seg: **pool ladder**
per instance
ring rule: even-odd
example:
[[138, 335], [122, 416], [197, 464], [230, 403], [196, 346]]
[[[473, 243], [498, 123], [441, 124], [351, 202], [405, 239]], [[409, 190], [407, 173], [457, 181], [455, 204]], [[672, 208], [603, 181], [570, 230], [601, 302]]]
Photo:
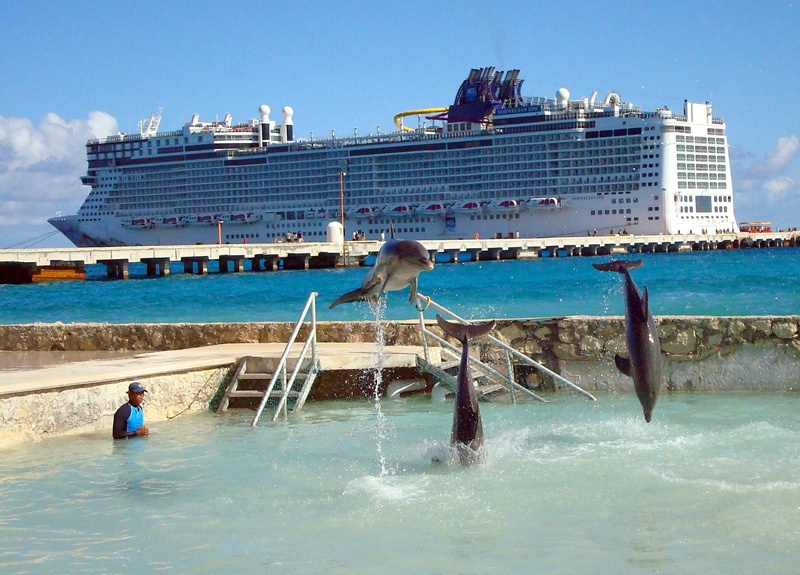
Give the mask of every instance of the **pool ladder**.
[[[282, 412], [285, 417], [290, 405], [292, 413], [301, 410], [321, 369], [317, 351], [315, 300], [318, 292], [312, 292], [309, 297], [287, 344], [276, 366], [270, 370], [268, 358], [246, 357], [241, 360], [218, 407], [217, 412], [226, 412], [232, 399], [240, 398], [253, 400], [260, 399], [251, 427], [256, 425], [268, 403], [272, 402], [274, 409], [272, 420], [276, 421]], [[294, 368], [290, 373], [288, 366], [290, 352], [310, 311], [310, 329], [306, 340], [295, 362]]]

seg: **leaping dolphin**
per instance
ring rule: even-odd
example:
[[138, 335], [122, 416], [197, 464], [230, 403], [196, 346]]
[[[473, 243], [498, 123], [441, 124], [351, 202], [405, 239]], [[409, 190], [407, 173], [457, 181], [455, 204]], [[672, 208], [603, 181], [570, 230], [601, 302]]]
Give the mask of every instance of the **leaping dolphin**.
[[445, 321], [438, 313], [436, 319], [439, 325], [446, 333], [462, 342], [462, 354], [458, 371], [453, 423], [451, 435], [451, 443], [457, 448], [459, 457], [462, 464], [470, 464], [479, 460], [479, 450], [483, 443], [483, 434], [482, 423], [477, 396], [470, 372], [469, 363], [469, 340], [481, 337], [489, 333], [495, 326], [495, 320], [478, 324], [468, 325]]
[[335, 300], [328, 308], [332, 308], [340, 304], [361, 301], [377, 301], [384, 292], [401, 290], [410, 284], [409, 304], [413, 303], [417, 293], [418, 276], [421, 272], [433, 269], [434, 265], [426, 248], [418, 242], [413, 240], [399, 240], [394, 238], [393, 226], [391, 232], [391, 238], [384, 243], [379, 252], [374, 266], [368, 272], [359, 288], [344, 294]]
[[593, 267], [601, 271], [615, 271], [625, 276], [625, 302], [626, 336], [629, 359], [615, 354], [615, 364], [622, 373], [633, 378], [635, 390], [643, 409], [645, 421], [650, 422], [661, 382], [663, 359], [656, 324], [649, 310], [648, 293], [646, 286], [642, 296], [627, 270], [641, 267], [643, 260], [623, 261], [616, 260], [605, 264], [593, 264]]

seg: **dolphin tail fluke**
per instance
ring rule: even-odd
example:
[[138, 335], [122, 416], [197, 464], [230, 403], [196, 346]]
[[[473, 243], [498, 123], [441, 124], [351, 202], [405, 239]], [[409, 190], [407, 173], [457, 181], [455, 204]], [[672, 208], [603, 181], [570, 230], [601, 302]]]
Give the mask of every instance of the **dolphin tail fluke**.
[[643, 260], [638, 260], [632, 261], [616, 260], [601, 264], [592, 264], [594, 268], [600, 271], [609, 271], [622, 273], [626, 270], [634, 269], [639, 267], [643, 264]]
[[444, 330], [446, 334], [457, 339], [462, 342], [469, 339], [474, 339], [484, 336], [494, 329], [495, 325], [494, 320], [478, 324], [463, 324], [444, 320], [441, 316], [437, 314], [436, 319], [438, 324]]
[[339, 297], [330, 304], [329, 309], [331, 309], [341, 304], [346, 303], [350, 303], [359, 301], [363, 301], [365, 298], [365, 292], [360, 288], [355, 290], [348, 292]]

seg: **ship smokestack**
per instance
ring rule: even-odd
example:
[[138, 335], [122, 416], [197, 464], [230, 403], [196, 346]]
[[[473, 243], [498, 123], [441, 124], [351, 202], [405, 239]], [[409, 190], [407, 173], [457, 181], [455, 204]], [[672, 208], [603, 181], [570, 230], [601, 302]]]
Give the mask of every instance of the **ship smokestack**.
[[284, 106], [282, 110], [283, 121], [281, 129], [282, 142], [289, 142], [293, 141], [293, 121], [292, 117], [294, 112], [290, 106]]
[[268, 105], [264, 104], [259, 107], [260, 122], [258, 143], [259, 147], [263, 147], [265, 143], [269, 143], [270, 137], [270, 124], [269, 115], [271, 110]]

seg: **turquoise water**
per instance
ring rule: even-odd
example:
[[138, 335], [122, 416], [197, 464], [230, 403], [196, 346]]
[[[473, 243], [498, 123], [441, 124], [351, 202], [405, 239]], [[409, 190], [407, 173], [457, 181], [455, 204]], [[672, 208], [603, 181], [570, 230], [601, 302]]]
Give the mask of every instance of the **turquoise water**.
[[249, 427], [250, 413], [190, 415], [151, 425], [151, 437], [113, 443], [106, 433], [58, 438], [3, 451], [0, 481], [0, 572], [7, 573], [263, 573], [386, 573], [467, 574], [556, 573], [795, 574], [800, 564], [800, 427], [797, 394], [666, 395], [661, 398], [652, 424], [644, 424], [634, 395], [603, 395], [596, 404], [574, 396], [559, 396], [552, 404], [482, 405], [487, 453], [485, 464], [468, 468], [431, 465], [430, 455], [446, 448], [453, 406], [421, 397], [383, 403], [384, 427], [378, 440], [375, 408], [368, 402], [313, 403], [286, 422]]
[[[0, 285], [0, 324], [43, 322], [108, 322], [112, 323], [179, 322], [296, 321], [311, 290], [319, 293], [317, 312], [320, 320], [362, 320], [374, 318], [365, 304], [348, 304], [329, 310], [327, 305], [340, 295], [359, 286], [367, 270], [363, 268], [330, 270], [290, 271], [197, 276], [175, 274], [170, 277], [119, 281], [56, 282], [20, 286]], [[620, 315], [624, 312], [619, 277], [592, 269], [592, 262], [607, 261], [609, 257], [576, 257], [438, 265], [420, 276], [420, 291], [463, 317], [536, 317], [570, 315]], [[646, 264], [632, 273], [636, 282], [649, 288], [651, 310], [655, 315], [787, 315], [800, 313], [800, 248], [778, 248], [626, 256], [631, 259], [641, 257]], [[389, 319], [415, 318], [413, 308], [407, 305], [408, 290], [389, 293], [387, 315]]]
[[[547, 404], [482, 404], [487, 456], [484, 464], [468, 468], [430, 464], [431, 456], [447, 453], [453, 402], [435, 403], [427, 396], [395, 401], [367, 400], [311, 403], [287, 421], [248, 427], [253, 412], [204, 413], [151, 424], [152, 436], [133, 441], [112, 442], [108, 432], [59, 437], [3, 450], [0, 466], [0, 574], [153, 572], [202, 573], [390, 573], [463, 574], [556, 573], [672, 574], [795, 573], [800, 562], [800, 397], [796, 394], [663, 394], [651, 424], [645, 424], [635, 395], [600, 394], [597, 404], [566, 393]], [[101, 322], [255, 321], [296, 320], [309, 291], [319, 291], [319, 319], [375, 320], [365, 303], [328, 310], [327, 303], [360, 284], [364, 269], [151, 278], [0, 287], [0, 323], [96, 321]], [[595, 271], [590, 263], [609, 259], [587, 257], [441, 265], [421, 276], [419, 290], [465, 317], [519, 317], [623, 314], [620, 277]], [[646, 265], [634, 272], [636, 282], [648, 286], [654, 314], [800, 314], [800, 250], [784, 249], [642, 255]], [[405, 292], [390, 294], [385, 314], [391, 319], [414, 317]]]

